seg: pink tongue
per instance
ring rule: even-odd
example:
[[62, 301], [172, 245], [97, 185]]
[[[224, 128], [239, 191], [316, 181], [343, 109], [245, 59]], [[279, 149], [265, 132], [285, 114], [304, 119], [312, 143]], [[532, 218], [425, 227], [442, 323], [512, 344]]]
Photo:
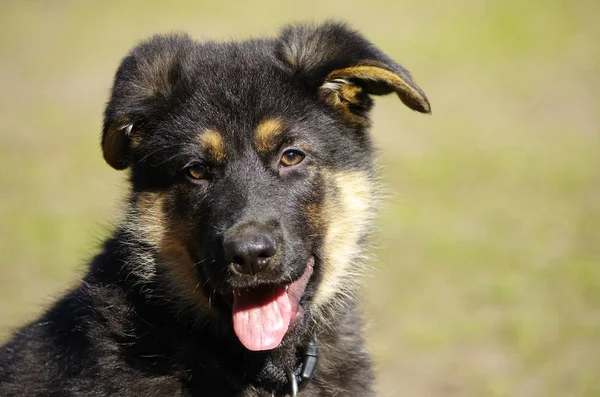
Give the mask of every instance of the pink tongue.
[[284, 337], [288, 329], [291, 317], [292, 308], [289, 297], [285, 289], [282, 288], [266, 294], [267, 296], [263, 293], [257, 296], [251, 292], [234, 293], [233, 312], [233, 322], [234, 330], [241, 343], [248, 349], [254, 351], [269, 350], [278, 346]]

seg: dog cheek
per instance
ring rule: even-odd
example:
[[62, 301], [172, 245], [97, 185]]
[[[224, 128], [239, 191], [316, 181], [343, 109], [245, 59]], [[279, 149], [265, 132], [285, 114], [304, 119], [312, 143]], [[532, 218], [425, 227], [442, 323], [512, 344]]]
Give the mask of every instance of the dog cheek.
[[303, 193], [302, 211], [303, 221], [301, 227], [309, 245], [313, 245], [316, 239], [322, 237], [326, 226], [324, 216], [324, 212], [323, 208], [325, 203], [325, 199], [326, 181], [320, 173], [316, 171], [311, 176], [310, 187]]
[[140, 192], [135, 198], [128, 214], [128, 228], [131, 229], [131, 234], [135, 234], [147, 244], [152, 247], [158, 248], [165, 231], [165, 216], [163, 208], [166, 197], [164, 193], [160, 192]]
[[186, 245], [184, 237], [189, 226], [185, 222], [177, 220], [177, 216], [171, 213], [172, 204], [175, 200], [174, 195], [167, 192], [142, 192], [137, 195], [129, 212], [127, 225], [131, 235], [136, 236], [145, 245], [151, 247], [151, 253], [140, 252], [139, 256], [145, 257], [139, 262], [145, 265], [137, 271], [144, 274], [143, 279], [151, 281], [158, 271], [163, 271], [166, 275], [164, 288], [171, 290], [186, 303], [203, 310], [208, 310], [208, 301], [201, 286], [195, 264], [190, 255]]
[[322, 205], [319, 201], [306, 204], [303, 208], [303, 214], [305, 219], [309, 237], [312, 236], [318, 235], [319, 231], [324, 229], [323, 228]]
[[322, 279], [314, 300], [314, 304], [317, 308], [325, 306], [335, 300], [337, 296], [353, 296], [360, 277], [364, 271], [364, 243], [369, 233], [373, 210], [374, 183], [368, 173], [363, 171], [331, 171], [325, 173], [327, 189], [320, 214], [325, 232], [321, 253], [322, 261]]
[[[170, 231], [165, 233], [161, 242], [160, 252], [159, 256], [168, 276], [169, 287], [177, 293], [187, 303], [204, 311], [208, 310], [208, 299], [204, 293], [196, 266], [189, 253], [181, 237], [175, 232]], [[177, 225], [169, 225], [168, 230], [173, 230], [177, 229]]]

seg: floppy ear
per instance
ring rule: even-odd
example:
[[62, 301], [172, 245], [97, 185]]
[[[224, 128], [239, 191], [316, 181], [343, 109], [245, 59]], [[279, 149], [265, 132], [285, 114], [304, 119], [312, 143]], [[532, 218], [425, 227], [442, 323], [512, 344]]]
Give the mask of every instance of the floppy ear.
[[157, 113], [168, 105], [173, 92], [185, 77], [186, 57], [195, 43], [186, 35], [169, 35], [167, 36], [156, 36], [138, 45], [122, 62], [116, 74], [110, 100], [104, 114], [104, 122], [101, 141], [104, 157], [108, 164], [119, 170], [127, 168], [132, 162], [131, 150], [132, 138], [142, 133], [144, 125]]
[[292, 70], [295, 76], [311, 89], [316, 89], [323, 100], [341, 112], [348, 121], [361, 124], [366, 122], [367, 113], [372, 103], [369, 95], [384, 95], [394, 92], [406, 106], [418, 112], [430, 113], [431, 108], [427, 97], [411, 78], [409, 72], [389, 58], [358, 33], [349, 29], [345, 24], [333, 22], [327, 22], [320, 26], [302, 25], [291, 26], [284, 29], [277, 44], [277, 54]]

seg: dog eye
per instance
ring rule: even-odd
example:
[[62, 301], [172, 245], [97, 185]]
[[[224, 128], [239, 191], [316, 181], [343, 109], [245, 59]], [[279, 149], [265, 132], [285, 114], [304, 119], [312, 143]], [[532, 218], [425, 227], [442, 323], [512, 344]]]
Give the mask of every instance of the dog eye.
[[284, 152], [280, 160], [280, 165], [286, 167], [294, 166], [302, 162], [305, 157], [305, 153], [295, 149], [291, 149]]
[[208, 176], [208, 169], [204, 164], [200, 163], [189, 165], [185, 170], [188, 177], [194, 180], [199, 180], [206, 179]]

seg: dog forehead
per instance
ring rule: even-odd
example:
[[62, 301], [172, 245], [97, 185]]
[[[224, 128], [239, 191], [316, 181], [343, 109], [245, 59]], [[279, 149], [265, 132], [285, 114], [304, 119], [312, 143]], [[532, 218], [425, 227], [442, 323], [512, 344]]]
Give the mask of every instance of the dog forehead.
[[243, 57], [237, 62], [233, 58], [226, 61], [220, 57], [199, 65], [194, 74], [192, 90], [184, 106], [173, 107], [172, 116], [176, 119], [186, 119], [186, 123], [176, 122], [180, 125], [191, 124], [194, 133], [201, 135], [200, 139], [204, 141], [208, 138], [214, 142], [217, 135], [227, 144], [236, 143], [251, 143], [255, 146], [265, 150], [292, 125], [299, 115], [308, 113], [314, 105], [295, 88], [291, 76], [280, 70], [273, 60], [263, 56], [255, 56], [254, 62]]
[[199, 45], [194, 55], [190, 60], [192, 77], [196, 89], [201, 91], [205, 95], [214, 94], [218, 96], [229, 94], [233, 96], [247, 95], [253, 93], [265, 93], [271, 86], [289, 83], [290, 74], [281, 62], [276, 59], [273, 53], [272, 43], [265, 41], [252, 42], [210, 43]]
[[318, 110], [318, 98], [309, 96], [294, 83], [294, 75], [273, 54], [273, 50], [267, 41], [258, 42], [210, 43], [198, 45], [192, 57], [187, 57], [178, 86], [173, 92], [174, 99], [166, 114], [157, 115], [161, 133], [157, 139], [162, 141], [180, 139], [190, 151], [196, 146], [203, 149], [219, 162], [225, 162], [237, 153], [244, 153], [249, 149], [254, 149], [265, 155], [276, 149], [283, 139], [293, 136], [302, 135], [302, 131], [314, 130], [319, 118], [323, 116]]
[[185, 71], [186, 75], [182, 82], [182, 93], [188, 93], [191, 100], [189, 104], [197, 109], [205, 118], [216, 117], [221, 121], [222, 115], [227, 115], [227, 121], [232, 123], [240, 119], [247, 120], [271, 109], [281, 108], [281, 100], [285, 98], [291, 100], [294, 95], [292, 88], [292, 76], [279, 65], [274, 59], [259, 48], [247, 49], [241, 43], [237, 51], [232, 50], [231, 46], [216, 46], [210, 51], [203, 51], [201, 46], [192, 66]]

